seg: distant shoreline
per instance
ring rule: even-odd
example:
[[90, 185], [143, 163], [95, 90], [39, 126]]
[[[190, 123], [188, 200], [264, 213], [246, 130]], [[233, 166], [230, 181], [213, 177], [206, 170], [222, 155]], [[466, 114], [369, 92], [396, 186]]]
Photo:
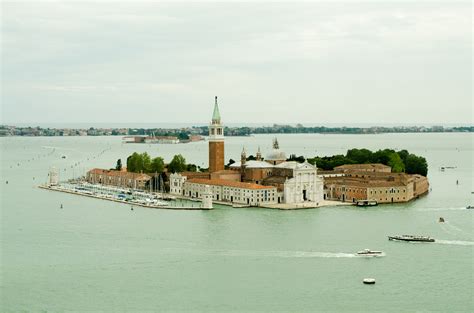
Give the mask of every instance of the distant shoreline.
[[[348, 127], [304, 126], [300, 124], [290, 125], [275, 124], [271, 126], [233, 127], [225, 127], [224, 132], [227, 137], [247, 136], [261, 134], [359, 134], [375, 134], [398, 133], [459, 133], [461, 132], [470, 133], [474, 132], [474, 126], [404, 126], [382, 127], [378, 126], [364, 127]], [[194, 126], [179, 128], [96, 128], [92, 127], [88, 128], [59, 128], [25, 127], [0, 125], [0, 137], [26, 136], [29, 137], [80, 136], [175, 136], [182, 135], [189, 136], [193, 135], [208, 136], [208, 126]]]

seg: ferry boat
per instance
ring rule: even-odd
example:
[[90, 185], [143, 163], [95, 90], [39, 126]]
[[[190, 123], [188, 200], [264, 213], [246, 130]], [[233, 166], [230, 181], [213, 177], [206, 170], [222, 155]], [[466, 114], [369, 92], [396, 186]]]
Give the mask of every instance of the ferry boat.
[[382, 256], [383, 252], [381, 251], [373, 251], [369, 249], [365, 249], [360, 251], [359, 251], [355, 254], [358, 256], [374, 256], [372, 257]]
[[403, 241], [414, 242], [435, 242], [435, 239], [432, 238], [428, 236], [422, 236], [404, 235], [400, 235], [402, 236], [396, 235], [398, 236], [388, 236], [388, 239], [391, 240]]

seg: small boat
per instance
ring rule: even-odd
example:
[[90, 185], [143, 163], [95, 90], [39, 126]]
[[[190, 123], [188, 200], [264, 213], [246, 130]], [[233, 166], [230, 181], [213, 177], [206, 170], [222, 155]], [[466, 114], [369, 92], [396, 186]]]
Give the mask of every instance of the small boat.
[[470, 205], [465, 208], [467, 209], [474, 209], [474, 206], [470, 206]]
[[396, 235], [398, 236], [388, 236], [388, 239], [391, 240], [403, 241], [414, 242], [435, 242], [435, 239], [432, 238], [428, 236], [422, 236], [404, 235], [400, 235], [402, 236]]
[[364, 284], [375, 284], [375, 279], [373, 278], [364, 278], [363, 281]]
[[65, 159], [66, 159], [66, 156], [64, 155], [60, 158]]
[[355, 203], [357, 207], [358, 206], [361, 207], [372, 206], [376, 206], [378, 205], [377, 201], [365, 200], [359, 200]]
[[442, 216], [441, 218], [440, 216], [439, 221], [441, 223], [445, 222], [445, 220]]
[[358, 256], [369, 256], [373, 257], [382, 256], [383, 252], [381, 251], [373, 251], [369, 249], [365, 249], [361, 251], [359, 251], [355, 254]]

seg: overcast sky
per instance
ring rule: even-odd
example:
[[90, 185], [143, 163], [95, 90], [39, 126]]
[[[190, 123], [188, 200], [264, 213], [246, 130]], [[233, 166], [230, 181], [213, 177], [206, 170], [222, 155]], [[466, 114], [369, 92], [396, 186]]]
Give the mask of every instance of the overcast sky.
[[219, 96], [221, 113], [224, 123], [374, 123], [472, 123], [472, 6], [470, 2], [441, 1], [303, 2], [299, 3], [237, 2], [222, 4], [207, 2], [158, 3], [154, 2], [36, 2], [2, 3], [2, 83], [2, 124], [27, 123], [205, 123], [210, 120], [215, 95]]

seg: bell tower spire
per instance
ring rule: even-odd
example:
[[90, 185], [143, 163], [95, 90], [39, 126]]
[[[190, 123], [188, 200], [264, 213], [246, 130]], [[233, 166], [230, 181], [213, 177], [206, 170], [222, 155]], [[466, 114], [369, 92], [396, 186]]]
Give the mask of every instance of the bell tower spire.
[[213, 113], [211, 121], [209, 125], [209, 172], [212, 173], [218, 171], [224, 170], [224, 128], [221, 122], [221, 118], [220, 114], [217, 100], [217, 96], [215, 96], [215, 101]]
[[258, 150], [256, 154], [256, 159], [257, 161], [261, 161], [262, 159], [260, 148], [260, 147], [259, 145]]
[[215, 102], [213, 114], [212, 119], [212, 124], [219, 124], [221, 123], [221, 119], [219, 109], [217, 100], [217, 96], [215, 96]]

